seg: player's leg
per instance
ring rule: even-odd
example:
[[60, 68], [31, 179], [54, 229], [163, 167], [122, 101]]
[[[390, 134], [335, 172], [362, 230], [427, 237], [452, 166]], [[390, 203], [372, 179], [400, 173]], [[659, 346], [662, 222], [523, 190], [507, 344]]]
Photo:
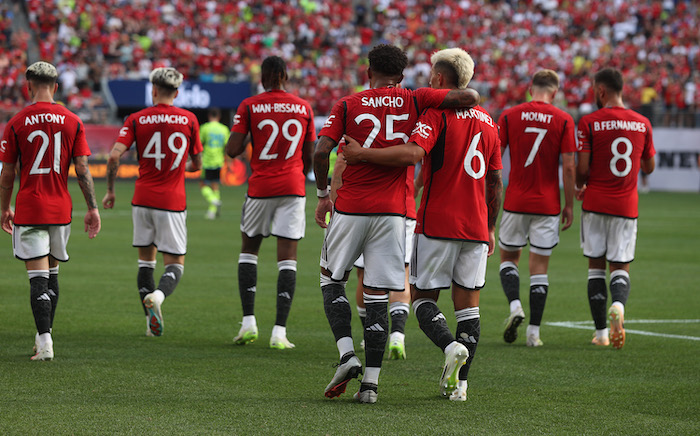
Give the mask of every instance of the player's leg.
[[200, 189], [203, 196], [209, 205], [206, 213], [205, 218], [209, 219], [213, 219], [216, 217], [217, 207], [217, 196], [213, 188], [212, 184], [211, 177], [213, 170], [207, 169], [203, 169], [200, 182]]
[[587, 288], [589, 305], [596, 331], [591, 344], [605, 346], [609, 345], [608, 331], [606, 317], [607, 301], [606, 270], [606, 261], [605, 257], [607, 246], [606, 216], [584, 211], [581, 215], [581, 245], [584, 256], [588, 258], [588, 281]]
[[[366, 310], [363, 297], [364, 293], [364, 288], [363, 284], [364, 276], [364, 256], [360, 255], [356, 262], [355, 260], [354, 266], [356, 271], [357, 279], [357, 283], [355, 297], [357, 311], [360, 322], [361, 327], [364, 329], [366, 317]], [[365, 345], [364, 338], [361, 341], [361, 348], [364, 350]]]
[[149, 329], [154, 336], [162, 336], [164, 325], [161, 307], [166, 298], [172, 295], [184, 272], [185, 255], [187, 248], [186, 211], [180, 212], [173, 212], [158, 210], [150, 211], [155, 229], [155, 235], [153, 245], [149, 247], [139, 247], [139, 255], [143, 254], [145, 258], [154, 259], [156, 254], [152, 251], [156, 249], [163, 254], [164, 271], [155, 290], [144, 298], [144, 305], [148, 311], [149, 323]]
[[509, 304], [509, 315], [506, 320], [503, 338], [508, 343], [514, 342], [518, 335], [517, 330], [525, 317], [520, 297], [520, 279], [518, 266], [522, 248], [527, 242], [527, 231], [529, 227], [529, 216], [511, 213], [504, 211], [501, 218], [501, 223], [499, 227], [499, 245], [500, 261], [499, 274], [502, 287]]
[[325, 313], [334, 337], [340, 358], [335, 374], [325, 389], [324, 395], [329, 398], [337, 397], [345, 392], [348, 382], [362, 373], [362, 366], [360, 360], [355, 354], [351, 325], [352, 315], [351, 305], [346, 295], [345, 288], [353, 262], [358, 258], [363, 249], [362, 241], [369, 223], [368, 217], [344, 215], [336, 212], [328, 225], [321, 252], [320, 264], [321, 268], [320, 282]]
[[157, 249], [153, 244], [146, 246], [138, 247], [138, 264], [137, 283], [140, 302], [143, 309], [146, 320], [147, 327], [146, 332], [146, 336], [155, 336], [151, 329], [149, 311], [145, 304], [146, 297], [154, 292], [156, 288], [154, 278], [154, 271], [157, 263], [156, 259]]
[[608, 311], [608, 318], [610, 322], [610, 341], [614, 348], [619, 349], [623, 347], [625, 343], [624, 319], [625, 307], [630, 291], [629, 263], [633, 260], [636, 246], [637, 220], [617, 217], [611, 217], [609, 229], [610, 233], [606, 254], [610, 270], [610, 291], [612, 303]]
[[294, 345], [287, 338], [286, 329], [286, 325], [295, 292], [296, 282], [297, 260], [297, 249], [298, 241], [279, 237], [277, 241], [278, 276], [277, 289], [277, 305], [276, 320], [272, 332], [270, 340], [270, 347], [280, 349], [294, 348]]
[[258, 336], [258, 329], [254, 309], [255, 299], [257, 288], [257, 266], [259, 250], [263, 239], [263, 235], [259, 235], [252, 237], [248, 236], [245, 232], [241, 232], [242, 246], [238, 262], [238, 284], [243, 316], [240, 329], [236, 337], [234, 337], [234, 344], [243, 345], [254, 342]]
[[37, 259], [30, 260], [25, 262], [30, 284], [30, 302], [33, 315], [38, 336], [35, 341], [36, 353], [31, 360], [49, 360], [53, 359], [53, 341], [51, 335], [51, 322], [52, 304], [49, 292], [49, 266], [48, 255]]
[[529, 257], [530, 281], [530, 321], [526, 333], [526, 345], [533, 347], [543, 346], [543, 343], [540, 338], [540, 327], [547, 298], [549, 285], [547, 271], [551, 250], [539, 250], [535, 247], [531, 246]]
[[403, 290], [405, 278], [405, 221], [404, 217], [386, 216], [369, 217], [371, 224], [363, 251], [365, 262], [365, 269], [363, 283], [365, 289], [363, 295], [366, 311], [366, 317], [364, 331], [366, 367], [361, 387], [355, 398], [362, 403], [374, 403], [377, 399], [377, 387], [383, 359], [389, 334], [389, 319], [388, 314], [389, 292]]
[[458, 342], [464, 345], [467, 349], [469, 353], [466, 361], [459, 371], [457, 387], [450, 395], [450, 400], [457, 401], [466, 401], [467, 383], [469, 370], [473, 361], [480, 337], [480, 324], [479, 301], [480, 291], [477, 289], [466, 289], [454, 283], [452, 294], [457, 324], [456, 337]]
[[221, 169], [219, 168], [215, 170], [216, 172], [216, 179], [211, 181], [211, 187], [215, 197], [214, 202], [216, 208], [215, 215], [217, 218], [220, 214], [222, 204], [220, 186], [220, 175]]
[[58, 279], [59, 267], [58, 260], [53, 257], [54, 256], [49, 256], [49, 270], [48, 293], [51, 300], [52, 309], [51, 310], [50, 326], [52, 329], [55, 316], [56, 310], [59, 298], [59, 284]]
[[407, 264], [405, 270], [405, 280], [404, 285], [405, 287], [403, 291], [391, 292], [389, 295], [389, 313], [391, 321], [391, 333], [389, 339], [389, 350], [390, 354], [389, 358], [393, 360], [402, 359], [406, 359], [405, 340], [405, 326], [408, 318], [410, 307], [410, 286], [408, 278], [409, 274], [409, 269]]

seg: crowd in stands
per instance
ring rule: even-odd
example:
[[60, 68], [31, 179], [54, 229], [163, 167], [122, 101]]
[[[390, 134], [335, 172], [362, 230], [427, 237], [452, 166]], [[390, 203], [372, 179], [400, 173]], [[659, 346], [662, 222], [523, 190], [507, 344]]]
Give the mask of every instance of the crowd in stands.
[[[326, 115], [337, 98], [367, 87], [365, 53], [380, 41], [405, 47], [410, 60], [403, 86], [411, 87], [426, 86], [430, 70], [430, 53], [452, 45], [467, 49], [478, 62], [472, 84], [484, 98], [483, 106], [495, 116], [505, 108], [524, 101], [532, 74], [539, 68], [552, 68], [564, 78], [558, 104], [577, 117], [594, 109], [591, 88], [591, 74], [605, 65], [620, 68], [626, 77], [626, 103], [651, 117], [654, 122], [669, 125], [700, 125], [696, 117], [700, 95], [700, 4], [687, 0], [612, 0], [608, 1], [558, 0], [491, 1], [487, 0], [357, 0], [350, 2], [307, 0], [228, 2], [203, 0], [28, 0], [24, 3], [41, 58], [55, 63], [61, 74], [61, 95], [70, 108], [88, 116], [86, 122], [101, 122], [94, 109], [105, 106], [101, 94], [103, 79], [144, 78], [156, 66], [174, 66], [191, 79], [210, 81], [249, 81], [257, 85], [260, 62], [269, 54], [281, 55], [288, 63], [290, 91], [310, 101], [318, 115]], [[22, 71], [26, 62], [27, 32], [8, 32], [11, 10], [4, 1], [0, 7], [0, 77], [2, 104], [24, 104]]]

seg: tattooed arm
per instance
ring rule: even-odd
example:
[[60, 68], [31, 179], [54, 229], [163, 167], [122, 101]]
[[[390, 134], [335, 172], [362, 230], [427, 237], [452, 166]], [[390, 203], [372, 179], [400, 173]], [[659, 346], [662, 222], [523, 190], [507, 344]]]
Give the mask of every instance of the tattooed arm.
[[12, 235], [13, 222], [14, 218], [14, 213], [10, 206], [15, 177], [15, 163], [4, 163], [2, 169], [0, 176], [0, 224], [3, 230]]
[[107, 165], [107, 191], [102, 201], [103, 207], [106, 209], [110, 209], [114, 207], [115, 198], [114, 189], [114, 183], [117, 176], [120, 158], [127, 148], [125, 145], [117, 142], [114, 145], [110, 153]]
[[488, 213], [489, 246], [489, 257], [495, 251], [495, 225], [500, 210], [503, 192], [503, 186], [501, 176], [501, 170], [487, 171], [486, 182], [486, 198]]
[[87, 156], [77, 156], [73, 158], [77, 180], [87, 204], [88, 208], [84, 221], [86, 231], [90, 239], [94, 238], [99, 233], [101, 226], [101, 222], [95, 195], [93, 179], [89, 170], [88, 160]]

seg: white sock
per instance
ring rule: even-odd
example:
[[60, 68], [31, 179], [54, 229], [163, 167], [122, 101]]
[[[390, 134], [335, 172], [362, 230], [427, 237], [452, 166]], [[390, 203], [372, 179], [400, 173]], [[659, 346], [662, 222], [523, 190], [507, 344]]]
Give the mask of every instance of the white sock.
[[518, 299], [517, 299], [510, 302], [510, 312], [513, 313], [519, 310], [520, 309], [522, 309], [522, 305], [520, 300]]
[[155, 302], [160, 305], [161, 304], [163, 303], [165, 298], [165, 294], [160, 290], [157, 289], [152, 293], [154, 297]]
[[354, 352], [354, 346], [353, 341], [351, 337], [341, 337], [337, 342], [337, 347], [341, 358], [346, 354], [350, 352]]
[[608, 328], [604, 328], [606, 329], [596, 330], [596, 337], [599, 341], [600, 340], [608, 339], [609, 334], [609, 330]]
[[397, 340], [401, 342], [404, 342], [405, 334], [397, 331], [390, 334], [390, 342], [393, 341]]
[[625, 307], [624, 306], [620, 301], [614, 301], [611, 306], [613, 306], [617, 307], [622, 315], [624, 316]]
[[50, 333], [44, 333], [39, 335], [39, 349], [43, 349], [44, 348], [48, 345], [53, 345], [52, 338]]
[[533, 335], [538, 338], [539, 338], [540, 334], [540, 326], [530, 325], [527, 326], [526, 335], [528, 337], [532, 335]]
[[284, 326], [274, 325], [272, 331], [271, 337], [286, 338], [286, 326]]
[[255, 327], [256, 325], [256, 319], [254, 315], [250, 315], [246, 316], [243, 316], [242, 321], [242, 327], [244, 328], [248, 328]]
[[362, 383], [368, 383], [378, 385], [378, 380], [381, 368], [375, 367], [366, 367], [365, 370], [364, 377], [363, 375]]
[[445, 355], [447, 355], [452, 351], [454, 347], [458, 346], [460, 344], [456, 341], [453, 341], [446, 347], [444, 351]]

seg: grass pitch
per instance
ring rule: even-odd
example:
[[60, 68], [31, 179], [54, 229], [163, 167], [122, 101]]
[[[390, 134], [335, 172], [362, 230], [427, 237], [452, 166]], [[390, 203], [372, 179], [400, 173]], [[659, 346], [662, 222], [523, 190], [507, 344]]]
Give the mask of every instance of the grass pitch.
[[[698, 296], [700, 205], [697, 194], [652, 193], [641, 197], [637, 257], [631, 268], [632, 290], [626, 311], [627, 343], [622, 350], [596, 348], [589, 344], [593, 332], [586, 296], [587, 263], [578, 246], [579, 215], [571, 230], [564, 232], [550, 262], [550, 291], [541, 334], [545, 347], [528, 349], [522, 336], [512, 345], [502, 342], [502, 327], [509, 308], [500, 287], [497, 257], [489, 259], [487, 284], [481, 295], [481, 339], [470, 374], [467, 403], [453, 403], [440, 398], [437, 386], [443, 355], [421, 332], [412, 313], [407, 324], [407, 361], [384, 361], [377, 405], [354, 404], [352, 394], [360, 385], [355, 380], [341, 397], [330, 401], [322, 396], [338, 358], [331, 331], [325, 318], [318, 280], [318, 260], [323, 232], [312, 220], [316, 200], [310, 185], [307, 209], [307, 236], [300, 242], [297, 289], [287, 331], [296, 350], [270, 350], [267, 345], [275, 316], [276, 259], [274, 238], [266, 240], [261, 249], [256, 310], [261, 339], [245, 347], [231, 344], [241, 318], [236, 272], [240, 244], [239, 219], [245, 188], [224, 188], [222, 217], [214, 222], [204, 220], [205, 205], [196, 183], [189, 183], [189, 244], [184, 276], [173, 296], [164, 303], [165, 334], [160, 338], [145, 338], [145, 323], [136, 292], [137, 252], [131, 245], [130, 201], [134, 183], [118, 183], [116, 210], [102, 211], [103, 229], [96, 240], [88, 240], [81, 228], [85, 207], [75, 181], [70, 181], [75, 207], [69, 261], [60, 268], [60, 301], [54, 328], [55, 361], [30, 362], [35, 328], [29, 304], [29, 286], [23, 263], [12, 257], [10, 236], [0, 234], [0, 434], [428, 434], [700, 434], [700, 300]], [[521, 291], [527, 314], [527, 253], [521, 263]], [[454, 323], [449, 294], [439, 302], [453, 329]], [[361, 331], [355, 317], [353, 331], [358, 350]], [[105, 183], [97, 182], [98, 199], [105, 193]], [[156, 281], [164, 269], [159, 256]], [[356, 283], [353, 277], [347, 287], [351, 296]]]

